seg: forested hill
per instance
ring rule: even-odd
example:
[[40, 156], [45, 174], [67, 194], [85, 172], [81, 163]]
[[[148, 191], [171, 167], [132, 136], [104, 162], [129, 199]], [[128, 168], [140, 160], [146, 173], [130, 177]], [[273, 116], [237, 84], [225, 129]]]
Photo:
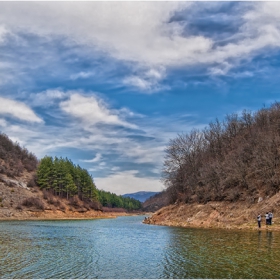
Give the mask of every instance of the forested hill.
[[[93, 179], [86, 169], [81, 168], [79, 165], [75, 165], [70, 159], [45, 156], [40, 162], [36, 157], [26, 149], [21, 147], [18, 143], [13, 143], [7, 135], [0, 133], [0, 208], [11, 208], [16, 207], [19, 211], [26, 207], [34, 207], [42, 210], [48, 209], [52, 206], [56, 206], [62, 210], [66, 209], [65, 205], [70, 205], [81, 210], [85, 209], [104, 210], [109, 208], [113, 208], [117, 211], [132, 210], [138, 210], [142, 207], [140, 201], [130, 198], [125, 198], [112, 193], [97, 189]], [[66, 204], [61, 202], [66, 200]]]
[[165, 159], [163, 169], [163, 177], [167, 190], [167, 195], [171, 204], [177, 201], [188, 203], [194, 202], [203, 203], [210, 201], [243, 201], [255, 203], [262, 197], [272, 196], [280, 191], [280, 103], [274, 103], [271, 107], [261, 109], [254, 113], [246, 111], [239, 115], [235, 114], [229, 115], [222, 121], [216, 120], [203, 130], [193, 130], [189, 133], [179, 135], [170, 141], [166, 149]]

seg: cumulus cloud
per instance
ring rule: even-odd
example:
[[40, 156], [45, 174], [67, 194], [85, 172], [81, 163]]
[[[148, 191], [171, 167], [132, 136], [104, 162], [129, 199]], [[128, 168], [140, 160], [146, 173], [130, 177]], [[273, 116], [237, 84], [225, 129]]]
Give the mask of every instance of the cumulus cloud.
[[44, 121], [36, 115], [32, 109], [22, 102], [16, 101], [11, 99], [0, 97], [0, 114], [4, 115], [8, 115], [14, 118], [29, 122], [37, 123], [41, 123]]
[[101, 189], [115, 193], [119, 195], [127, 193], [131, 193], [141, 191], [161, 191], [164, 189], [164, 185], [160, 181], [159, 179], [146, 177], [145, 178], [137, 177], [138, 171], [134, 170], [130, 170], [132, 171], [119, 172], [105, 178], [96, 177], [94, 180], [98, 189]]
[[60, 106], [63, 111], [83, 121], [88, 125], [92, 125], [100, 123], [105, 124], [119, 126], [123, 126], [129, 128], [136, 128], [136, 125], [132, 124], [120, 119], [118, 110], [110, 110], [107, 104], [102, 100], [94, 96], [87, 97], [82, 95], [78, 93], [75, 93], [70, 96], [70, 99], [69, 99], [60, 103]]

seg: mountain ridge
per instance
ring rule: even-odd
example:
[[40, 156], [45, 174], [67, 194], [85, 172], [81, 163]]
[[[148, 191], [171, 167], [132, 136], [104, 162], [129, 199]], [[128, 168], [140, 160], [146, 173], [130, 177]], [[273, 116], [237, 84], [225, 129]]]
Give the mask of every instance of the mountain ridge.
[[151, 197], [159, 193], [160, 192], [144, 191], [137, 191], [139, 192], [132, 193], [128, 193], [121, 195], [124, 197], [128, 197], [133, 198], [137, 200], [138, 200], [143, 203], [144, 202], [150, 198]]

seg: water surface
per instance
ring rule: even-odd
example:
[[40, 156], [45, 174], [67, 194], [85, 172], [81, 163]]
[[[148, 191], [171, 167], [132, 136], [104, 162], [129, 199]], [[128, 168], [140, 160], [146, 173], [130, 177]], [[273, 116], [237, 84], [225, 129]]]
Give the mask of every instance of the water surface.
[[103, 278], [150, 278], [271, 278], [280, 278], [280, 232], [264, 232], [254, 231], [250, 232], [221, 230], [189, 229], [149, 225], [142, 224], [143, 216], [134, 216], [132, 217], [120, 217], [116, 219], [61, 221], [18, 221], [0, 222], [0, 278]]

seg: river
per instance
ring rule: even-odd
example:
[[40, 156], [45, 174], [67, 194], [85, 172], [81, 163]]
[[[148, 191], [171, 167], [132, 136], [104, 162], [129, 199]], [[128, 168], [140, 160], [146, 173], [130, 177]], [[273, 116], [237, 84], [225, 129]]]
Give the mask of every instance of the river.
[[237, 231], [206, 229], [193, 229], [159, 226], [142, 224], [143, 216], [131, 216], [114, 219], [46, 221], [0, 221], [0, 278], [37, 278], [91, 278], [106, 279], [149, 278], [241, 278], [280, 278], [280, 232]]

